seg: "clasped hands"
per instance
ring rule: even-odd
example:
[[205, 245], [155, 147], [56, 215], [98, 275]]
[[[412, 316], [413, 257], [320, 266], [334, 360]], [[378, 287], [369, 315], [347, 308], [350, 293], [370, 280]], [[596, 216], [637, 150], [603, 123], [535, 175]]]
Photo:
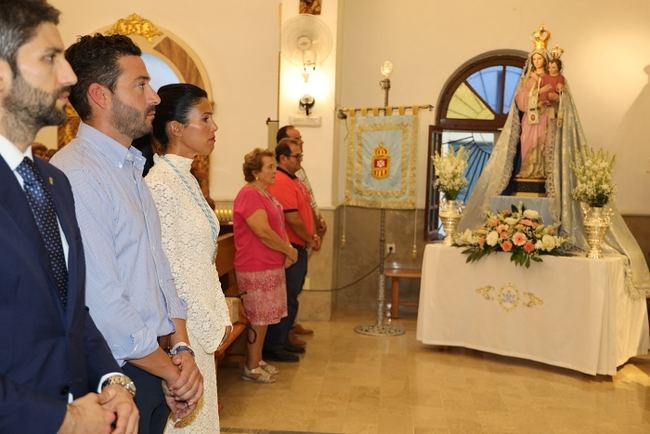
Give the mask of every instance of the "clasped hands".
[[182, 352], [172, 356], [171, 361], [177, 368], [176, 375], [170, 378], [164, 379], [162, 385], [165, 398], [167, 404], [171, 410], [173, 417], [175, 421], [182, 419], [191, 413], [197, 404], [203, 394], [203, 378], [192, 356], [189, 352]]
[[63, 423], [57, 434], [137, 434], [138, 429], [139, 413], [130, 393], [120, 385], [109, 385], [103, 389], [100, 394], [89, 393], [75, 400], [68, 406]]

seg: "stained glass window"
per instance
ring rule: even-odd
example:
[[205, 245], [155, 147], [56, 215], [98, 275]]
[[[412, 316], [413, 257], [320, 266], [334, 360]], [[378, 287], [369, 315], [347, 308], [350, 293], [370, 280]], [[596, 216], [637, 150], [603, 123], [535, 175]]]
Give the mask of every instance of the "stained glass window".
[[[461, 67], [448, 81], [440, 96], [438, 107], [437, 124], [430, 127], [429, 156], [436, 152], [449, 152], [450, 148], [456, 151], [462, 146], [466, 149], [468, 156], [468, 165], [465, 175], [468, 180], [468, 185], [459, 195], [458, 199], [466, 202], [470, 197], [476, 183], [492, 152], [493, 145], [513, 103], [514, 94], [522, 73], [526, 55], [527, 54], [496, 53], [492, 56], [481, 56], [474, 62], [469, 62]], [[435, 174], [429, 167], [426, 212], [426, 238], [430, 240], [440, 238], [441, 230], [437, 210], [440, 194], [434, 186]]]

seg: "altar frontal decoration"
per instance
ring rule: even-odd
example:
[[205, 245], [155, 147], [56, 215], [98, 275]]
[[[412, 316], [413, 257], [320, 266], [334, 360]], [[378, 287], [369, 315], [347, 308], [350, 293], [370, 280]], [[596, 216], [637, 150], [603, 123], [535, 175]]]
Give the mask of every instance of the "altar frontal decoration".
[[392, 115], [388, 109], [383, 115], [376, 111], [362, 110], [360, 115], [354, 110], [350, 110], [347, 117], [348, 124], [346, 186], [345, 204], [352, 206], [399, 209], [413, 209], [415, 205], [415, 176], [417, 125], [417, 114], [416, 110], [411, 114], [404, 114], [404, 108], [398, 108], [399, 115]]
[[505, 210], [498, 213], [488, 212], [485, 223], [475, 231], [468, 229], [454, 240], [454, 246], [466, 247], [462, 253], [468, 255], [465, 262], [474, 262], [494, 252], [506, 252], [511, 254], [511, 261], [518, 266], [530, 267], [531, 261], [542, 262], [541, 255], [567, 256], [568, 243], [566, 238], [557, 235], [560, 224], [544, 225], [541, 220], [538, 211], [527, 209], [522, 205], [517, 206], [513, 205], [511, 210]]

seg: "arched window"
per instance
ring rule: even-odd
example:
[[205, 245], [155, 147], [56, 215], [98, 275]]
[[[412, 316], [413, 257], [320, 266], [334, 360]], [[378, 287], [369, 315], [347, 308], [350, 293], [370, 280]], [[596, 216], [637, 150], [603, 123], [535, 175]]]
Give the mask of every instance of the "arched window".
[[[461, 192], [458, 199], [465, 201], [469, 198], [476, 182], [491, 154], [493, 145], [507, 117], [526, 58], [526, 53], [517, 51], [498, 51], [485, 54], [472, 59], [460, 67], [456, 72], [444, 85], [437, 105], [436, 124], [429, 127], [429, 161], [434, 153], [440, 151], [444, 153], [451, 149], [455, 151], [461, 146], [466, 147], [469, 157], [466, 175], [470, 185]], [[427, 193], [425, 209], [425, 239], [432, 240], [439, 238], [438, 206], [440, 194], [434, 186], [435, 175], [433, 165], [428, 164]]]

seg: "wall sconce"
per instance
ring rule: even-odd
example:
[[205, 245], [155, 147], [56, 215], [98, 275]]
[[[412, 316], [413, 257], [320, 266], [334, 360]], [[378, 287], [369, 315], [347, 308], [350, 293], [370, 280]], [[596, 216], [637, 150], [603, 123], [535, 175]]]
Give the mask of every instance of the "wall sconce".
[[380, 68], [380, 72], [385, 77], [379, 82], [381, 89], [383, 89], [385, 93], [384, 96], [384, 107], [388, 106], [389, 96], [389, 91], [391, 87], [390, 76], [393, 70], [393, 66], [392, 62], [388, 61], [384, 61]]
[[299, 105], [300, 109], [304, 110], [306, 114], [306, 116], [309, 116], [312, 108], [315, 104], [315, 98], [310, 95], [306, 94], [301, 97], [299, 101]]

